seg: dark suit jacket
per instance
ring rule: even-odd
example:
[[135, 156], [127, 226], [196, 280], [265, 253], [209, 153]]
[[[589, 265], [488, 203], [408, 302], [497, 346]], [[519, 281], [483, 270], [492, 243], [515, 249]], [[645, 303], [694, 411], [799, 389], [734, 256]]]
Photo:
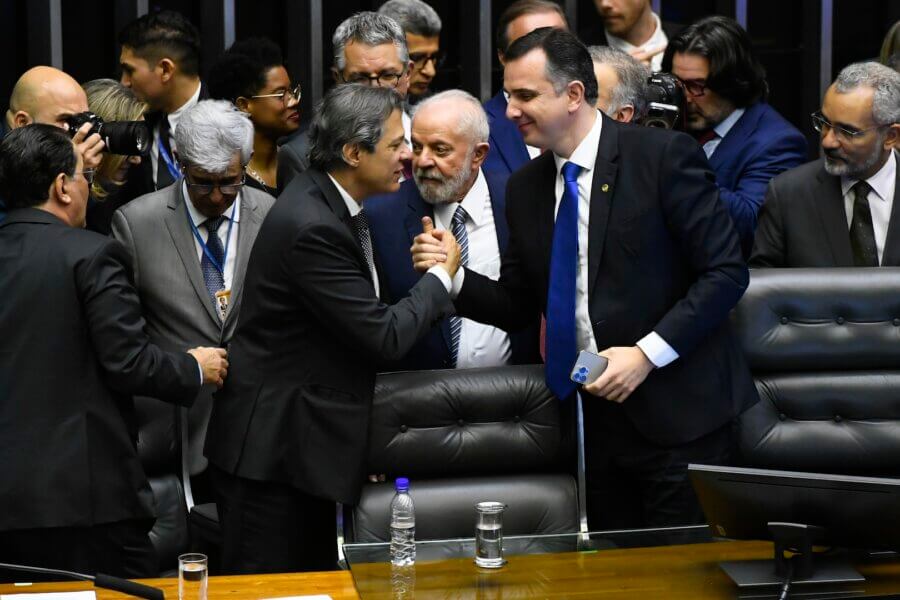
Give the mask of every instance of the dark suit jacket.
[[[405, 297], [422, 276], [413, 269], [410, 250], [415, 236], [422, 232], [421, 217], [434, 217], [433, 207], [423, 200], [413, 180], [402, 183], [399, 193], [367, 199], [365, 207], [369, 222], [375, 251], [382, 267], [380, 281], [394, 299]], [[388, 366], [392, 370], [453, 369], [449, 320], [445, 319], [424, 338], [399, 362]], [[501, 256], [506, 249], [509, 237], [505, 214], [505, 195], [506, 176], [485, 172], [493, 212], [496, 233]], [[532, 326], [510, 335], [511, 364], [532, 364], [542, 362], [539, 353], [539, 323], [535, 322]]]
[[309, 142], [307, 130], [299, 130], [278, 147], [276, 174], [277, 195], [281, 195], [293, 178], [302, 173], [309, 168], [308, 154], [309, 150]]
[[201, 387], [197, 363], [188, 353], [167, 354], [149, 343], [138, 297], [130, 282], [127, 252], [120, 243], [95, 233], [68, 226], [44, 210], [30, 208], [11, 211], [0, 227], [0, 326], [4, 340], [0, 348], [0, 454], [3, 466], [0, 488], [0, 530], [85, 526], [154, 516], [154, 500], [136, 452], [132, 394], [144, 394], [189, 404]]
[[[849, 237], [849, 231], [839, 177], [827, 174], [821, 158], [781, 174], [769, 184], [760, 214], [759, 223], [750, 263], [750, 267], [854, 267], [854, 262]], [[892, 211], [881, 262], [882, 266], [900, 266], [900, 211]], [[900, 168], [898, 175], [896, 190], [900, 190]]]
[[506, 117], [507, 102], [502, 90], [483, 105], [489, 122], [490, 134], [489, 141], [490, 149], [483, 165], [485, 171], [509, 175], [531, 160], [524, 141], [515, 124]]
[[417, 340], [453, 309], [449, 295], [440, 280], [432, 275], [422, 277], [407, 297], [390, 307], [377, 300], [365, 258], [353, 233], [349, 213], [336, 187], [325, 174], [311, 168], [293, 180], [271, 209], [259, 232], [248, 264], [241, 313], [229, 350], [229, 377], [214, 406], [205, 451], [213, 465], [242, 478], [286, 483], [306, 493], [346, 503], [356, 503], [364, 479], [369, 417], [378, 360], [399, 360]]
[[[729, 330], [727, 316], [748, 284], [748, 272], [741, 256], [737, 235], [713, 183], [713, 176], [699, 146], [685, 134], [621, 124], [604, 116], [592, 187], [588, 277], [589, 311], [598, 348], [632, 345], [654, 330], [681, 356], [674, 362], [652, 372], [623, 405], [628, 416], [647, 439], [661, 445], [675, 445], [694, 440], [728, 422], [757, 399], [747, 365]], [[458, 314], [513, 330], [546, 309], [551, 246], [554, 225], [556, 168], [552, 154], [545, 154], [527, 165], [509, 179], [507, 217], [511, 239], [497, 283], [468, 270], [456, 304]], [[589, 401], [585, 406], [589, 433]]]
[[765, 194], [766, 186], [773, 177], [804, 162], [807, 156], [807, 145], [805, 137], [766, 103], [758, 103], [749, 107], [718, 145], [709, 160], [710, 165], [714, 170], [721, 197], [733, 218], [741, 240], [742, 251], [745, 258], [749, 257], [757, 224], [757, 216]]

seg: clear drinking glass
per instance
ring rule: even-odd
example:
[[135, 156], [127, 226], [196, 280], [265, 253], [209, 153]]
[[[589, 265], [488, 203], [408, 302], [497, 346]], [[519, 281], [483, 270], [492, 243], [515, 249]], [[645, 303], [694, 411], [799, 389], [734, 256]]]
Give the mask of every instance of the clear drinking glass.
[[208, 566], [208, 560], [206, 555], [197, 553], [179, 555], [179, 581], [178, 594], [179, 600], [207, 600]]
[[488, 501], [476, 503], [477, 518], [475, 536], [475, 562], [477, 566], [485, 568], [499, 568], [507, 562], [503, 559], [502, 546], [503, 537], [502, 528], [502, 515], [506, 505], [499, 502]]

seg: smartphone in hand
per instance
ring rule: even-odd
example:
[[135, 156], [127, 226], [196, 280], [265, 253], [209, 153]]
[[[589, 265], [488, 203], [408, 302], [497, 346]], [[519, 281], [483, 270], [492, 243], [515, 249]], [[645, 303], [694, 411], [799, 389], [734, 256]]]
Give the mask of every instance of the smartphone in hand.
[[604, 372], [608, 365], [608, 360], [604, 357], [589, 351], [582, 350], [579, 354], [569, 378], [574, 382], [582, 385], [593, 382]]

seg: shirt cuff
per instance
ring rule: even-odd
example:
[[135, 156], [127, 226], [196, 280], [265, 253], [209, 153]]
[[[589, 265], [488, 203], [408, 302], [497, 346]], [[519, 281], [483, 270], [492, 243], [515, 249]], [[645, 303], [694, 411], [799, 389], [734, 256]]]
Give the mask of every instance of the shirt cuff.
[[195, 360], [197, 363], [200, 379], [200, 383], [201, 387], [203, 386], [204, 382], [203, 369], [199, 361], [195, 356]]
[[678, 353], [657, 333], [653, 331], [637, 342], [637, 345], [655, 367], [661, 368], [671, 363], [679, 357]]
[[443, 267], [436, 265], [428, 269], [427, 273], [430, 273], [436, 276], [444, 286], [451, 298], [451, 299], [455, 299], [458, 295], [463, 283], [463, 268], [459, 268], [452, 279]]

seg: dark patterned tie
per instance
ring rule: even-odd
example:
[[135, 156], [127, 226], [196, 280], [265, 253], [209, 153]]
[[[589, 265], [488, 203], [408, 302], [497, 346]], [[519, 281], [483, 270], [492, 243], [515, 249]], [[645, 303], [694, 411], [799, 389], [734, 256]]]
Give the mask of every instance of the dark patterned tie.
[[854, 195], [853, 212], [849, 232], [855, 267], [875, 267], [879, 265], [872, 218], [868, 199], [868, 195], [872, 188], [866, 181], [858, 181], [852, 188]]
[[[460, 265], [464, 267], [468, 265], [468, 241], [466, 227], [467, 212], [460, 204], [456, 210], [452, 219], [451, 232], [456, 239], [460, 247], [460, 252], [461, 256]], [[459, 345], [461, 333], [462, 319], [455, 315], [450, 315], [449, 320], [451, 343], [451, 350], [454, 368], [458, 363]]]
[[[161, 189], [175, 182], [163, 157], [163, 150], [160, 149], [157, 163], [156, 182], [156, 189]], [[171, 160], [175, 161], [171, 150], [170, 139], [170, 125], [168, 115], [163, 114], [160, 121], [159, 132], [159, 137], [160, 143], [164, 148]]]
[[353, 223], [355, 233], [366, 260], [372, 279], [374, 285], [378, 278], [374, 260], [374, 256], [371, 239], [368, 221], [364, 210], [361, 211], [351, 219]]
[[[215, 293], [224, 289], [224, 274], [213, 264], [206, 252], [202, 252], [201, 269], [206, 286], [211, 296], [216, 313], [219, 314]], [[224, 249], [217, 233], [218, 229], [226, 219], [225, 215], [206, 220], [202, 225], [208, 232], [206, 247], [217, 263], [224, 269]]]

